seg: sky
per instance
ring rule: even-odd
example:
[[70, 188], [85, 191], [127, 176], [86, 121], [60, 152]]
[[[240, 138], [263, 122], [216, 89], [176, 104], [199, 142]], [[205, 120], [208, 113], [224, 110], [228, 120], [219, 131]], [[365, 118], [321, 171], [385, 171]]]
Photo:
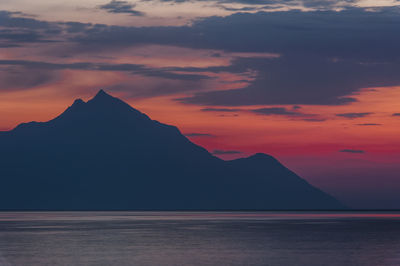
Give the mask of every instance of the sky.
[[88, 101], [100, 88], [122, 99], [157, 121], [178, 126], [182, 133], [220, 158], [229, 160], [261, 152], [272, 155], [312, 184], [335, 196], [349, 206], [357, 208], [400, 208], [400, 59], [400, 1], [392, 0], [156, 0], [125, 1], [112, 0], [1, 0], [0, 5], [0, 130], [10, 130], [21, 122], [46, 121], [58, 115], [78, 97]]

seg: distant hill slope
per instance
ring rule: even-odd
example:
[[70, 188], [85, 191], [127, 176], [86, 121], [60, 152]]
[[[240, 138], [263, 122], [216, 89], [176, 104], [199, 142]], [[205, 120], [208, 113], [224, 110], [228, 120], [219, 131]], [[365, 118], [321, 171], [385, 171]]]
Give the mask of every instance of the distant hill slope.
[[64, 113], [49, 122], [33, 122], [21, 124], [11, 131], [0, 132], [0, 209], [5, 210], [15, 209], [56, 210], [263, 210], [290, 209], [342, 209], [346, 207], [329, 195], [312, 186], [282, 165], [273, 157], [263, 154], [258, 154], [242, 159], [224, 161], [212, 155], [205, 149], [193, 143], [180, 133], [176, 127], [157, 122], [120, 100], [109, 95], [101, 90], [95, 97], [87, 102], [78, 99]]

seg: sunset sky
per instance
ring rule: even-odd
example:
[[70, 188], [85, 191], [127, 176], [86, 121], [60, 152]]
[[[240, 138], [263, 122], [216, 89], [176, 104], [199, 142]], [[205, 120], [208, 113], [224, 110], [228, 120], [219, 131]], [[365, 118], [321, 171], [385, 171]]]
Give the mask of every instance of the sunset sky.
[[261, 152], [273, 155], [289, 168], [313, 184], [330, 193], [350, 206], [358, 208], [400, 208], [400, 1], [390, 0], [197, 0], [142, 0], [138, 1], [82, 0], [0, 0], [0, 130], [10, 130], [20, 123], [30, 121], [46, 121], [58, 115], [78, 97], [88, 101], [100, 88], [124, 100], [153, 119], [176, 126], [193, 141], [223, 159], [233, 159]]

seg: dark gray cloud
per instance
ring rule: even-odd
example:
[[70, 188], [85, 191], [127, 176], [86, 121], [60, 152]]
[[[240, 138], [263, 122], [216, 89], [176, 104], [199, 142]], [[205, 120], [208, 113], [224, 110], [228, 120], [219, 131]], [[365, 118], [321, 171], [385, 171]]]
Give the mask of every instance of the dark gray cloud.
[[[293, 0], [215, 0], [214, 2], [223, 3], [231, 3], [250, 4], [258, 5], [263, 4], [274, 4], [284, 2], [290, 2]], [[159, 0], [162, 2], [182, 3], [185, 2], [213, 2], [213, 1], [214, 0], [209, 1], [211, 0]]]
[[349, 153], [360, 153], [358, 154], [362, 153], [365, 153], [365, 151], [361, 150], [347, 149], [342, 149], [344, 150], [340, 150], [340, 152]]
[[28, 89], [43, 85], [55, 81], [60, 78], [59, 73], [51, 71], [46, 71], [39, 69], [26, 69], [19, 67], [8, 67], [0, 66], [0, 90], [4, 91], [7, 90], [21, 90]]
[[235, 154], [239, 154], [243, 153], [241, 151], [233, 150], [219, 150], [215, 149], [217, 150], [213, 150], [212, 154], [217, 155], [222, 155]]
[[34, 18], [15, 16], [23, 13], [17, 12], [13, 12], [2, 10], [0, 10], [0, 26], [5, 27], [11, 28], [28, 29], [59, 29], [59, 28], [55, 23], [38, 20]]
[[[400, 85], [400, 37], [398, 33], [400, 28], [399, 8], [392, 7], [371, 12], [358, 8], [350, 8], [341, 12], [325, 11], [303, 12], [299, 11], [277, 12], [238, 13], [225, 17], [209, 17], [197, 20], [186, 26], [129, 27], [76, 23], [53, 23], [43, 22], [30, 18], [15, 18], [9, 13], [2, 13], [4, 20], [0, 20], [0, 26], [5, 26], [9, 34], [6, 41], [0, 45], [6, 47], [30, 41], [34, 42], [46, 40], [61, 39], [74, 45], [73, 56], [82, 53], [100, 53], [105, 54], [116, 49], [138, 45], [153, 44], [219, 50], [227, 52], [264, 52], [281, 54], [280, 58], [236, 58], [230, 66], [201, 68], [186, 68], [163, 70], [162, 72], [145, 70], [146, 75], [165, 76], [165, 78], [177, 78], [189, 80], [203, 79], [205, 76], [195, 76], [197, 72], [209, 71], [217, 73], [226, 72], [244, 75], [250, 71], [255, 74], [255, 79], [250, 81], [248, 86], [242, 88], [229, 90], [201, 92], [177, 100], [183, 103], [214, 106], [269, 105], [305, 104], [332, 105], [348, 104], [357, 101], [351, 95], [361, 88]], [[185, 77], [181, 72], [188, 72]]]
[[358, 118], [362, 118], [370, 115], [374, 113], [369, 112], [365, 112], [363, 113], [346, 113], [336, 114], [336, 116], [341, 117], [352, 119]]
[[13, 66], [18, 66], [33, 69], [57, 70], [68, 69], [81, 70], [104, 71], [122, 71], [129, 72], [133, 74], [169, 79], [180, 80], [184, 80], [197, 81], [205, 79], [210, 79], [210, 77], [205, 75], [195, 74], [187, 74], [185, 73], [181, 74], [172, 72], [167, 69], [159, 68], [161, 69], [147, 67], [147, 66], [139, 64], [119, 64], [97, 63], [84, 62], [76, 63], [53, 63], [36, 61], [20, 60], [0, 60], [0, 65]]
[[134, 83], [129, 79], [126, 80], [122, 79], [115, 82], [116, 83], [107, 87], [113, 91], [123, 91], [127, 97], [136, 98], [145, 98], [164, 95], [169, 95], [177, 93], [188, 92], [191, 90], [201, 90], [208, 87], [208, 82], [213, 82], [211, 78], [199, 74], [175, 73], [171, 72], [167, 69], [163, 69], [151, 68], [144, 65], [136, 64], [119, 64], [97, 63], [84, 62], [80, 63], [55, 63], [21, 60], [0, 60], [0, 90], [30, 89], [56, 80], [61, 77], [61, 70], [71, 69], [72, 70], [105, 71], [114, 71], [125, 72], [131, 75], [138, 75], [150, 78], [146, 82]]
[[236, 114], [228, 114], [230, 115], [225, 114], [221, 114], [217, 116], [220, 117], [237, 117], [240, 115]]
[[0, 60], [0, 65], [13, 66], [19, 66], [28, 68], [33, 69], [59, 70], [62, 69], [72, 69], [91, 70], [95, 70], [96, 68], [96, 64], [90, 63], [65, 63], [67, 64], [59, 63], [53, 63], [36, 61], [22, 60]]
[[242, 111], [241, 109], [225, 108], [205, 108], [201, 109], [201, 111], [206, 112], [238, 112]]
[[[191, 97], [180, 99], [181, 102], [194, 104], [230, 106], [272, 104], [315, 104], [334, 105], [355, 102], [354, 98], [346, 96], [364, 87], [400, 85], [399, 52], [393, 43], [400, 44], [400, 39], [393, 35], [389, 36], [388, 32], [395, 32], [399, 30], [400, 22], [397, 11], [368, 12], [358, 9], [340, 12], [278, 12], [267, 14], [261, 12], [256, 14], [236, 14], [226, 18], [207, 18], [194, 26], [207, 29], [210, 24], [216, 25], [212, 33], [207, 34], [210, 43], [220, 35], [221, 42], [214, 44], [221, 49], [240, 51], [274, 52], [284, 55], [274, 60], [249, 58], [235, 61], [229, 71], [239, 68], [243, 71], [250, 68], [257, 71], [257, 78], [249, 86], [239, 89], [199, 93]], [[380, 46], [381, 39], [386, 39], [390, 42]], [[231, 30], [235, 29], [236, 35], [228, 35]], [[374, 20], [373, 24], [366, 26]], [[256, 25], [261, 25], [259, 30]]]
[[237, 12], [252, 11], [259, 11], [269, 7], [262, 6], [264, 7], [247, 6], [238, 8], [230, 7], [229, 7], [225, 5], [220, 4], [216, 6], [224, 10], [229, 11]]
[[[313, 0], [159, 0], [162, 2], [180, 3], [187, 2], [214, 2], [222, 4], [234, 4], [257, 5], [266, 5], [266, 7], [270, 7], [276, 6], [280, 7], [291, 6], [302, 6], [310, 8], [321, 9], [330, 9], [334, 7], [345, 7], [350, 5], [356, 2], [356, 0]], [[246, 9], [242, 11], [247, 11]]]
[[129, 14], [133, 16], [143, 16], [144, 14], [143, 12], [133, 9], [137, 6], [134, 4], [132, 4], [126, 1], [124, 1], [112, 0], [112, 1], [106, 4], [99, 6], [99, 8], [105, 10], [110, 13], [122, 13]]
[[302, 121], [309, 122], [323, 122], [327, 120], [326, 118], [305, 118], [301, 120], [304, 120]]
[[301, 120], [307, 122], [321, 122], [326, 121], [326, 118], [321, 117], [316, 114], [312, 114], [304, 113], [299, 111], [300, 108], [294, 108], [290, 109], [283, 107], [267, 107], [265, 108], [251, 109], [250, 112], [260, 115], [271, 116], [282, 116], [293, 119], [294, 120]]
[[382, 126], [382, 124], [374, 123], [364, 123], [360, 124], [356, 124], [359, 126]]
[[91, 45], [92, 49], [102, 49], [150, 43], [174, 45], [195, 48], [205, 48], [239, 52], [274, 52], [289, 55], [316, 55], [335, 60], [355, 58], [360, 63], [385, 63], [387, 59], [393, 59], [393, 54], [398, 55], [397, 45], [400, 39], [395, 33], [398, 31], [400, 20], [398, 8], [393, 8], [378, 12], [368, 12], [363, 9], [352, 9], [340, 12], [328, 11], [303, 12], [299, 11], [277, 12], [238, 13], [225, 17], [208, 17], [194, 21], [191, 26], [145, 27], [130, 27], [97, 25], [83, 32], [73, 40], [81, 44]]
[[305, 7], [320, 9], [330, 9], [334, 7], [344, 7], [349, 6], [357, 2], [357, 0], [303, 0], [299, 1], [292, 1], [295, 2], [299, 2]]
[[61, 34], [73, 25], [76, 27], [81, 24], [80, 31], [81, 31], [85, 28], [84, 25], [88, 26], [91, 24], [86, 24], [75, 22], [70, 22], [66, 23], [60, 22], [52, 22], [42, 21], [32, 17], [25, 17], [24, 13], [18, 12], [0, 11], [0, 47], [12, 47], [21, 46], [27, 43], [50, 42], [64, 42], [66, 37]]
[[215, 135], [206, 133], [185, 133], [187, 134], [183, 134], [187, 137], [215, 137]]
[[20, 46], [25, 43], [41, 42], [45, 42], [48, 40], [43, 39], [43, 35], [33, 32], [21, 30], [17, 31], [16, 30], [12, 30], [2, 29], [4, 30], [0, 30], [0, 47], [6, 48], [9, 47], [15, 47]]
[[248, 112], [253, 113], [258, 115], [273, 116], [285, 116], [285, 117], [308, 122], [323, 122], [327, 119], [319, 117], [315, 114], [309, 114], [300, 112], [299, 109], [302, 107], [295, 106], [291, 109], [283, 107], [269, 107], [254, 109], [248, 109], [226, 108], [204, 108], [200, 111], [207, 112], [221, 112], [225, 113], [244, 112]]
[[400, 113], [393, 113], [392, 116], [400, 116]]
[[[205, 48], [247, 52], [270, 52], [300, 54], [309, 53], [338, 58], [347, 57], [352, 57], [366, 60], [359, 63], [377, 63], [373, 59], [389, 59], [393, 54], [398, 54], [397, 47], [400, 37], [393, 33], [397, 32], [400, 20], [398, 8], [387, 9], [377, 12], [368, 12], [363, 9], [356, 8], [340, 12], [328, 11], [302, 12], [298, 11], [280, 12], [237, 13], [226, 17], [209, 17], [195, 21], [191, 26], [145, 27], [133, 27], [111, 26], [95, 24], [74, 23], [75, 31], [81, 26], [81, 35], [72, 39], [82, 44], [91, 44], [93, 49], [104, 48], [114, 48], [109, 44], [124, 45], [132, 45], [150, 43], [176, 45], [195, 48]], [[59, 26], [63, 23], [53, 23], [41, 21], [31, 18], [25, 18], [13, 17], [11, 12], [1, 11], [0, 16], [0, 26], [18, 28], [62, 30]]]
[[58, 24], [66, 29], [64, 30], [68, 33], [79, 33], [83, 31], [91, 28], [92, 26], [93, 25], [88, 23], [72, 22], [61, 22]]
[[262, 115], [278, 115], [293, 116], [297, 116], [302, 115], [301, 113], [297, 112], [291, 111], [283, 107], [273, 107], [269, 108], [265, 108], [255, 109], [251, 110], [251, 112]]
[[[362, 88], [395, 85], [400, 84], [400, 62], [391, 62], [383, 65], [375, 64], [362, 64], [357, 60], [349, 60], [333, 61], [328, 58], [313, 55], [293, 56], [283, 56], [275, 59], [243, 58], [235, 60], [230, 67], [226, 67], [224, 71], [244, 73], [247, 69], [252, 69], [257, 72], [255, 80], [245, 87], [237, 89], [199, 93], [193, 96], [177, 99], [183, 103], [209, 105], [236, 106], [245, 105], [300, 104], [340, 105], [353, 102], [357, 100], [349, 95]], [[209, 71], [222, 71], [214, 68]]]

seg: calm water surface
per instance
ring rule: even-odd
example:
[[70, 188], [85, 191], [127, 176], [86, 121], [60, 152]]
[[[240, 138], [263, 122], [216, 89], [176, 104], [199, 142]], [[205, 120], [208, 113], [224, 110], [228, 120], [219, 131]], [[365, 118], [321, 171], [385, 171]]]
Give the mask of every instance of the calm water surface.
[[305, 213], [259, 212], [255, 213], [221, 212], [0, 212], [0, 266], [29, 265], [45, 266], [50, 265], [171, 265], [362, 265], [400, 265], [400, 213]]

